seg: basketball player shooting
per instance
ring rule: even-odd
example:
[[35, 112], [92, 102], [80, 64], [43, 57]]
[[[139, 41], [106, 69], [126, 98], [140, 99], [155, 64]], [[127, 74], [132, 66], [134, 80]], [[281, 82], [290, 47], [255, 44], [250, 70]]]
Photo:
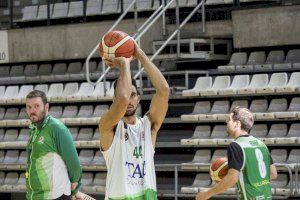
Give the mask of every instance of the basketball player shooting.
[[105, 199], [153, 199], [157, 199], [156, 178], [155, 174], [154, 159], [155, 145], [157, 134], [165, 117], [168, 108], [169, 90], [168, 84], [164, 77], [159, 70], [149, 59], [135, 42], [134, 58], [138, 59], [142, 64], [156, 91], [151, 101], [149, 111], [141, 118], [136, 115], [136, 110], [140, 100], [140, 96], [134, 80], [132, 80], [130, 70], [130, 63], [132, 58], [119, 57], [115, 58], [103, 58], [107, 65], [120, 71], [119, 77], [115, 84], [115, 90], [113, 102], [109, 109], [101, 118], [99, 123], [100, 139], [100, 145], [107, 167], [107, 175]]

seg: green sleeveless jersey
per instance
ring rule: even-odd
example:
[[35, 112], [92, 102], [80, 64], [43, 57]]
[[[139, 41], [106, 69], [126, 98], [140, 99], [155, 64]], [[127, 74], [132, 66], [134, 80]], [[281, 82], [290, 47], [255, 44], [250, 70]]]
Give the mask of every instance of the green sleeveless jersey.
[[240, 175], [239, 180], [237, 185], [239, 190], [240, 199], [247, 200], [259, 200], [272, 199], [272, 195], [270, 183], [270, 168], [271, 162], [270, 158], [269, 151], [265, 144], [261, 141], [252, 136], [247, 137], [239, 137], [235, 142], [242, 148], [244, 160]]

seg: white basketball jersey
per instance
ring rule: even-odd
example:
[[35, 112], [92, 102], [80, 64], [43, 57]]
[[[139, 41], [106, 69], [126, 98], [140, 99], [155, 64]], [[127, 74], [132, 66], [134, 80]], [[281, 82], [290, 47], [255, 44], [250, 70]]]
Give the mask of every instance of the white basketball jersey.
[[106, 200], [111, 199], [136, 200], [134, 199], [156, 200], [157, 198], [156, 179], [154, 163], [154, 150], [151, 139], [151, 125], [147, 115], [142, 118], [137, 118], [135, 125], [126, 124], [121, 120], [117, 126], [111, 147], [106, 151], [102, 152], [107, 166], [106, 192], [105, 197]]

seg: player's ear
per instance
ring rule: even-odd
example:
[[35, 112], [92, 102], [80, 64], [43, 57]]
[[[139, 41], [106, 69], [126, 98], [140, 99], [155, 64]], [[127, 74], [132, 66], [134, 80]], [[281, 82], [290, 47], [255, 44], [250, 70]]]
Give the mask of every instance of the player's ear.
[[49, 109], [49, 103], [46, 103], [45, 105], [45, 109], [48, 113]]

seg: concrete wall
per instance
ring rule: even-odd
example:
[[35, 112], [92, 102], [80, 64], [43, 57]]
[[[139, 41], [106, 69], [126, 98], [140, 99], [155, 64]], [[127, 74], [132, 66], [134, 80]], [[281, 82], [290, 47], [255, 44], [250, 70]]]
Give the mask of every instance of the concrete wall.
[[[88, 55], [98, 42], [103, 35], [112, 25], [113, 21], [105, 21], [107, 22], [89, 23], [83, 24], [65, 25], [31, 28], [17, 29], [9, 30], [8, 34], [9, 52], [10, 62], [41, 61], [64, 59], [86, 58]], [[144, 36], [142, 39], [142, 46], [145, 50], [148, 53], [152, 51], [152, 41], [156, 39], [156, 40], [161, 38], [161, 25], [158, 21]], [[117, 29], [125, 31], [129, 34], [133, 34], [135, 29], [133, 20], [124, 20], [118, 27]]]
[[234, 11], [232, 15], [233, 19], [233, 29], [234, 47], [238, 48], [259, 47], [266, 46], [291, 45], [300, 44], [300, 5], [295, 6], [275, 7], [271, 8], [257, 9]]
[[[112, 25], [113, 21], [107, 21], [105, 22], [90, 23], [82, 24], [60, 25], [54, 26], [18, 29], [8, 30], [9, 57], [11, 62], [41, 61], [67, 59], [86, 58], [91, 51], [95, 46], [103, 35]], [[232, 36], [232, 25], [230, 21], [207, 22], [207, 34], [202, 34], [202, 23], [188, 23], [183, 29], [181, 36], [186, 38], [189, 37], [207, 37], [211, 35], [215, 36], [230, 37]], [[142, 47], [147, 53], [152, 54], [152, 40], [158, 40], [165, 39], [162, 35], [162, 24], [160, 20], [142, 37]], [[130, 19], [122, 21], [122, 22], [117, 29], [122, 30], [130, 34], [135, 33], [134, 21]], [[167, 27], [168, 33], [172, 33], [175, 27], [173, 24]], [[140, 20], [141, 24], [144, 20]]]

